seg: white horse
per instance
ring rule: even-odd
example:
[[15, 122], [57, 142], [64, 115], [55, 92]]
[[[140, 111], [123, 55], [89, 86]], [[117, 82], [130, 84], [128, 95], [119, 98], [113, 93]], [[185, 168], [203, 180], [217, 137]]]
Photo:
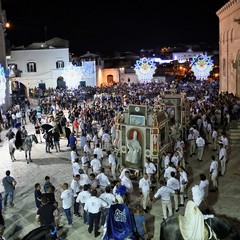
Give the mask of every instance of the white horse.
[[[25, 152], [25, 158], [27, 162], [27, 163], [32, 162], [31, 156], [32, 142], [38, 143], [38, 140], [35, 134], [29, 134], [31, 135], [27, 135], [23, 143], [22, 147]], [[13, 138], [9, 140], [9, 150], [10, 156], [12, 161], [15, 161], [16, 159], [14, 155], [15, 149], [16, 151], [15, 140], [17, 139]]]

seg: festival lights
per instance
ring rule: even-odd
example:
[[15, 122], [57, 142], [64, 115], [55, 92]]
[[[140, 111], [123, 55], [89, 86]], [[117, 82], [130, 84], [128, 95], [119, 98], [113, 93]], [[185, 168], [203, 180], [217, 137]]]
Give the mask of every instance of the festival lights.
[[153, 77], [154, 71], [155, 73], [156, 65], [153, 59], [147, 58], [145, 57], [138, 60], [137, 59], [134, 69], [137, 75], [140, 82], [150, 82]]
[[194, 57], [193, 58], [190, 62], [192, 67], [191, 68], [195, 75], [197, 79], [202, 80], [207, 80], [208, 77], [213, 67], [213, 59], [212, 61], [211, 56], [207, 56], [205, 53], [205, 55], [201, 55]]

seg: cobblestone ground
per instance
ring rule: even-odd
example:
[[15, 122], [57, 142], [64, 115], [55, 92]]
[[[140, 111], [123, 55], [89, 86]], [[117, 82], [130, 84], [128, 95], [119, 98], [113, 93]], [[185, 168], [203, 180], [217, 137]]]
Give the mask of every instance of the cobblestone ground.
[[[59, 199], [60, 193], [59, 184], [66, 182], [70, 183], [72, 179], [72, 171], [70, 159], [70, 149], [66, 147], [67, 143], [65, 138], [61, 139], [61, 146], [62, 152], [56, 152], [53, 149], [52, 154], [45, 153], [45, 143], [33, 143], [32, 156], [33, 162], [27, 164], [25, 159], [24, 152], [16, 151], [16, 157], [17, 161], [11, 162], [8, 150], [8, 144], [4, 137], [7, 131], [3, 131], [2, 136], [3, 142], [0, 143], [0, 175], [1, 179], [5, 176], [5, 172], [9, 169], [17, 181], [18, 182], [14, 199], [15, 206], [11, 208], [7, 207], [3, 212], [6, 223], [6, 227], [4, 237], [8, 240], [20, 240], [31, 230], [39, 226], [35, 221], [36, 208], [34, 201], [34, 184], [38, 182], [43, 185], [45, 176], [48, 175], [51, 177], [51, 182], [56, 186], [56, 198]], [[239, 147], [232, 146], [229, 151], [229, 161], [227, 167], [227, 171], [225, 176], [219, 179], [219, 192], [209, 194], [209, 202], [212, 210], [218, 214], [223, 214], [240, 221], [239, 214], [240, 191], [239, 188], [240, 176], [239, 153]], [[217, 157], [216, 152], [212, 152], [212, 148], [210, 144], [204, 154], [203, 162], [199, 163], [195, 156], [190, 158], [188, 152], [186, 155], [189, 163], [186, 170], [188, 174], [189, 178], [188, 195], [191, 200], [191, 187], [199, 182], [199, 174], [204, 172], [207, 176], [210, 163], [210, 156], [214, 153]], [[149, 213], [145, 214], [149, 238], [155, 240], [159, 239], [160, 235], [160, 225], [163, 218], [160, 200], [153, 204], [152, 209]], [[83, 219], [74, 217], [73, 220], [73, 228], [68, 229], [64, 227], [59, 232], [60, 239], [72, 240], [87, 239], [95, 239], [93, 235], [88, 233], [86, 225], [83, 225]], [[133, 204], [140, 201], [140, 197], [138, 194], [138, 181], [134, 182], [135, 189], [133, 196]], [[29, 133], [34, 133], [33, 125], [28, 122], [26, 126]], [[61, 217], [61, 225], [66, 224], [66, 219], [64, 213]], [[4, 197], [4, 189], [0, 183], [0, 191]], [[184, 208], [180, 208], [179, 214], [184, 214]], [[100, 229], [101, 233], [104, 230]], [[106, 162], [106, 158], [103, 160]]]

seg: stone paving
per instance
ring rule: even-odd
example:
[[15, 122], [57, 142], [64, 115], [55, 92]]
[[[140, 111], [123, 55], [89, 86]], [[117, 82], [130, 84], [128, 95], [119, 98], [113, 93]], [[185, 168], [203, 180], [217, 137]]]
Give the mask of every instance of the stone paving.
[[[3, 213], [6, 223], [6, 227], [4, 237], [8, 240], [20, 240], [31, 230], [39, 226], [35, 219], [36, 209], [34, 199], [34, 184], [38, 182], [43, 186], [45, 176], [48, 175], [51, 177], [51, 181], [56, 188], [56, 198], [59, 199], [60, 193], [59, 185], [64, 182], [71, 183], [72, 177], [72, 169], [70, 159], [70, 149], [66, 147], [67, 144], [66, 139], [61, 139], [61, 146], [62, 152], [56, 153], [54, 149], [51, 154], [45, 153], [45, 143], [33, 144], [32, 155], [33, 162], [29, 164], [26, 163], [24, 152], [16, 151], [15, 154], [17, 161], [11, 162], [8, 150], [8, 144], [6, 140], [0, 143], [0, 178], [2, 179], [5, 175], [6, 170], [10, 170], [12, 176], [18, 181], [14, 201], [15, 206], [11, 208], [7, 208]], [[239, 184], [240, 180], [239, 147], [232, 146], [229, 151], [229, 162], [227, 166], [227, 170], [225, 176], [219, 178], [219, 192], [209, 194], [209, 202], [212, 210], [218, 214], [223, 214], [236, 219], [240, 221], [239, 213], [240, 191]], [[190, 163], [186, 168], [189, 178], [188, 195], [191, 200], [191, 187], [199, 182], [199, 174], [204, 172], [207, 176], [210, 163], [210, 156], [214, 153], [216, 156], [216, 152], [212, 152], [211, 144], [204, 153], [203, 163], [197, 162], [196, 156], [191, 158], [187, 154], [187, 158]], [[153, 204], [152, 210], [146, 214], [146, 223], [149, 235], [149, 239], [158, 240], [160, 236], [160, 225], [163, 218], [160, 200]], [[95, 239], [93, 235], [88, 233], [86, 225], [83, 225], [83, 219], [74, 217], [73, 220], [73, 228], [68, 229], [64, 227], [63, 229], [59, 231], [59, 236], [61, 240]], [[33, 125], [28, 122], [26, 126], [28, 133], [34, 133]], [[141, 201], [137, 190], [134, 194], [134, 202]], [[64, 213], [61, 218], [61, 225], [66, 224], [66, 219]], [[4, 198], [4, 190], [2, 184], [0, 184], [0, 191]], [[180, 208], [179, 214], [184, 214], [184, 208]], [[6, 131], [2, 131], [2, 140], [5, 137]], [[136, 190], [138, 189], [137, 180], [134, 184]], [[61, 207], [61, 202], [58, 203]]]

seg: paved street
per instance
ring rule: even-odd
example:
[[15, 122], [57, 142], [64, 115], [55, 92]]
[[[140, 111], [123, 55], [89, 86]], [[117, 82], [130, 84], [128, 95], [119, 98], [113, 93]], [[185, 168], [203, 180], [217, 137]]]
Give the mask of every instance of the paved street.
[[[17, 150], [15, 154], [17, 161], [11, 162], [8, 150], [8, 144], [6, 140], [0, 143], [0, 174], [1, 180], [5, 175], [6, 170], [10, 170], [12, 175], [17, 181], [16, 193], [14, 201], [15, 206], [12, 208], [7, 208], [4, 212], [4, 217], [6, 221], [6, 227], [4, 237], [8, 240], [15, 240], [20, 239], [33, 229], [39, 226], [35, 221], [36, 209], [34, 199], [34, 184], [38, 182], [43, 186], [45, 176], [48, 175], [51, 177], [51, 182], [56, 186], [56, 198], [59, 199], [60, 193], [59, 184], [66, 182], [70, 183], [72, 179], [72, 169], [70, 159], [70, 149], [66, 147], [66, 139], [61, 139], [61, 149], [64, 151], [56, 153], [54, 149], [52, 154], [45, 153], [45, 143], [33, 144], [32, 155], [33, 162], [29, 164], [26, 163], [24, 153]], [[209, 194], [209, 202], [212, 210], [219, 214], [224, 214], [236, 219], [237, 217], [240, 222], [239, 212], [240, 192], [239, 186], [240, 178], [239, 151], [239, 147], [232, 146], [229, 152], [229, 162], [227, 168], [226, 176], [219, 178], [219, 192]], [[188, 191], [189, 199], [191, 199], [191, 187], [199, 182], [199, 174], [202, 173], [208, 174], [208, 170], [210, 163], [210, 156], [214, 153], [217, 157], [216, 152], [212, 152], [211, 144], [204, 153], [203, 162], [199, 163], [194, 155], [191, 159], [187, 153], [187, 158], [190, 163], [186, 170], [189, 176], [189, 182]], [[145, 215], [147, 227], [149, 235], [149, 239], [158, 240], [160, 235], [160, 224], [163, 218], [160, 200], [153, 204], [151, 212]], [[83, 219], [74, 217], [73, 220], [73, 228], [68, 229], [64, 227], [59, 233], [60, 239], [72, 240], [87, 239], [95, 239], [93, 235], [88, 233], [86, 225], [83, 225]], [[29, 133], [34, 133], [33, 125], [29, 123], [25, 126]], [[134, 193], [134, 202], [141, 200], [136, 190]], [[61, 218], [61, 225], [66, 224], [66, 219], [64, 213]], [[3, 187], [0, 183], [0, 191], [4, 197]], [[184, 214], [184, 208], [180, 208], [179, 214]], [[3, 140], [7, 131], [2, 131], [2, 138]], [[136, 189], [137, 191], [137, 182], [135, 182]], [[61, 207], [61, 202], [58, 203]]]

